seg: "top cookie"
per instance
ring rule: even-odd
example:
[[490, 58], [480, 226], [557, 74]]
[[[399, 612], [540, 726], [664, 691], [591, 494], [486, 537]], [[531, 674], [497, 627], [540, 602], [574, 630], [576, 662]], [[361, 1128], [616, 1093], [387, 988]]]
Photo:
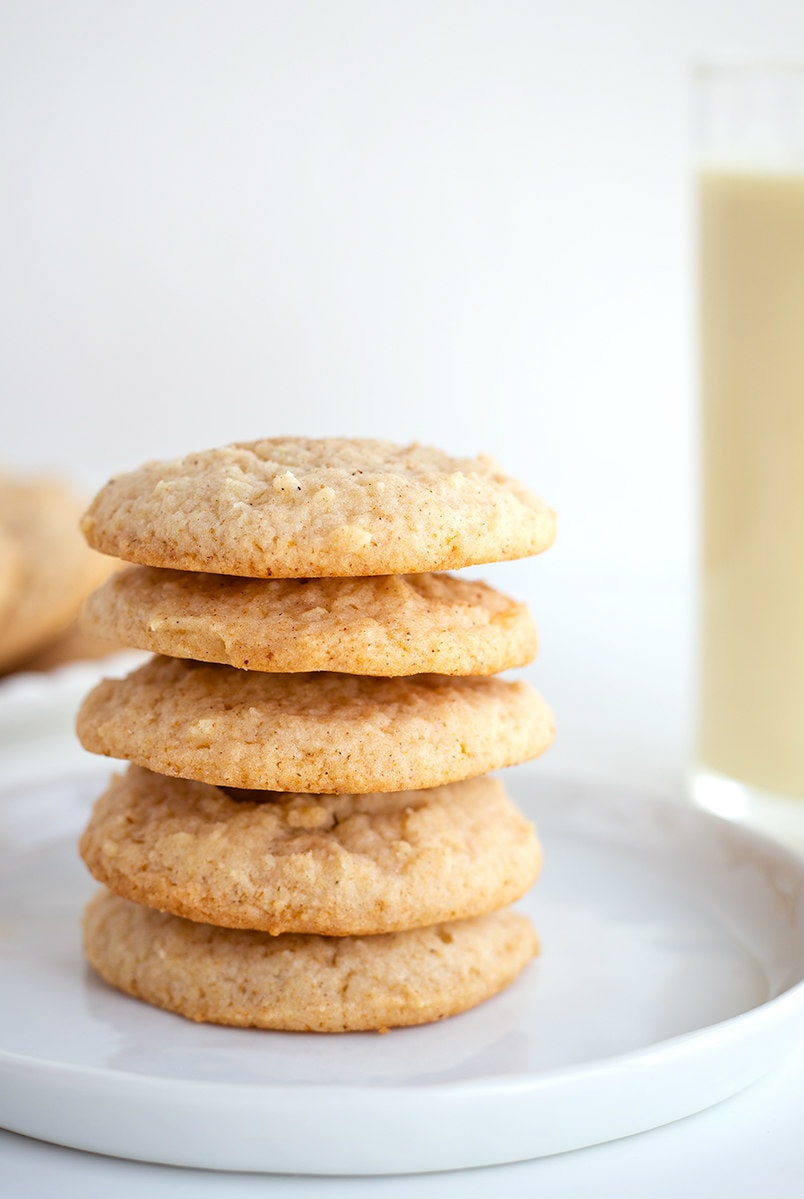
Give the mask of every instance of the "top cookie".
[[346, 577], [438, 571], [532, 555], [548, 548], [555, 536], [555, 513], [520, 483], [504, 475], [490, 456], [455, 459], [436, 449], [415, 445], [403, 447], [375, 439], [275, 438], [226, 446], [167, 462], [152, 462], [109, 481], [96, 497], [81, 523], [86, 539], [97, 550], [138, 564], [258, 578]]

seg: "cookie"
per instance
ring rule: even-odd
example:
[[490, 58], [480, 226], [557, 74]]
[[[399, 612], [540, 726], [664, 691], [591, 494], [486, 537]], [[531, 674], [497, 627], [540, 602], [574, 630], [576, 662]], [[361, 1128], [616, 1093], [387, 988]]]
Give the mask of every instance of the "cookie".
[[497, 779], [485, 777], [425, 790], [375, 794], [325, 795], [242, 792], [236, 797], [207, 784], [166, 777], [131, 766], [98, 800], [80, 843], [81, 855], [94, 877], [116, 893], [133, 901], [197, 921], [235, 928], [334, 935], [385, 933], [490, 912], [518, 900], [537, 879], [542, 857], [534, 828], [516, 808]]
[[109, 657], [114, 654], [124, 652], [128, 648], [121, 644], [84, 632], [77, 616], [65, 629], [43, 647], [26, 656], [16, 664], [18, 669], [28, 672], [47, 672], [75, 662], [87, 662]]
[[22, 553], [15, 537], [0, 524], [0, 630], [6, 613], [15, 602], [21, 590], [23, 574], [22, 565]]
[[156, 772], [231, 787], [298, 792], [361, 793], [419, 789], [462, 780], [537, 756], [548, 747], [553, 735], [553, 718], [545, 702], [527, 683], [496, 678], [453, 678], [431, 674], [392, 679], [331, 673], [272, 674], [156, 656], [123, 679], [104, 679], [88, 694], [79, 710], [76, 728], [83, 747], [92, 752], [129, 760]]
[[232, 445], [165, 462], [152, 462], [113, 479], [97, 494], [81, 525], [87, 540], [97, 550], [139, 564], [249, 577], [338, 577], [439, 571], [536, 554], [549, 547], [555, 536], [555, 514], [518, 481], [506, 477], [491, 457], [453, 458], [434, 448], [368, 439], [274, 438]]
[[113, 575], [83, 604], [82, 623], [87, 632], [154, 653], [269, 672], [327, 671], [388, 676], [424, 673], [486, 675], [521, 666], [534, 659], [537, 646], [536, 630], [526, 607], [483, 583], [444, 574], [363, 577], [355, 579], [252, 579], [134, 566]]
[[111, 562], [86, 547], [77, 527], [85, 502], [63, 483], [42, 479], [26, 479], [8, 476], [0, 478], [0, 524], [7, 539], [11, 539], [17, 548], [17, 560], [11, 569], [17, 576], [5, 601], [5, 610], [0, 621], [0, 670], [10, 669], [61, 633], [77, 615], [85, 595], [110, 572]]
[[509, 908], [489, 915], [373, 937], [327, 937], [289, 933], [274, 937], [264, 932], [218, 928], [156, 911], [102, 891], [90, 901], [84, 916], [84, 948], [91, 966], [111, 985], [139, 999], [197, 1021], [256, 1028], [316, 1032], [379, 1030], [434, 1021], [466, 1010], [492, 997], [515, 979], [538, 952], [538, 941], [527, 917]]

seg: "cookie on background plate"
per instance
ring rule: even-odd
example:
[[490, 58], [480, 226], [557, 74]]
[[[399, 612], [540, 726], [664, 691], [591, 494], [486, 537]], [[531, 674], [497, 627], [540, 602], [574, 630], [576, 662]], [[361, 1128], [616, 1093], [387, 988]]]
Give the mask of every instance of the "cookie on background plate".
[[82, 626], [89, 633], [155, 653], [269, 672], [329, 671], [392, 677], [422, 673], [486, 675], [525, 665], [536, 656], [537, 634], [527, 607], [482, 582], [442, 574], [326, 579], [251, 579], [132, 565], [112, 576], [86, 600], [82, 614]]
[[85, 595], [106, 577], [115, 564], [87, 547], [77, 527], [85, 502], [61, 481], [0, 475], [0, 527], [4, 535], [0, 553], [0, 561], [9, 562], [7, 544], [10, 540], [17, 549], [11, 556], [9, 570], [11, 582], [6, 585], [0, 621], [0, 671], [11, 669], [55, 638], [76, 618]]
[[232, 787], [296, 792], [361, 793], [428, 788], [472, 777], [539, 756], [553, 740], [553, 717], [545, 701], [524, 681], [432, 675], [386, 678], [329, 673], [274, 674], [239, 670], [234, 667], [156, 656], [122, 679], [105, 678], [87, 695], [79, 710], [76, 728], [83, 747], [91, 752], [125, 759], [158, 773]]
[[380, 1030], [435, 1021], [466, 1010], [492, 997], [515, 979], [538, 952], [538, 940], [527, 917], [511, 909], [454, 922], [371, 937], [331, 937], [226, 929], [194, 922], [146, 908], [103, 890], [89, 902], [84, 918], [84, 948], [91, 966], [111, 985], [139, 999], [197, 1021], [276, 1030], [322, 1032]]
[[114, 892], [136, 902], [194, 920], [228, 927], [332, 935], [375, 934], [432, 924], [496, 910], [519, 899], [537, 879], [542, 854], [533, 825], [518, 811], [498, 780], [488, 776], [427, 790], [352, 795], [323, 795], [241, 792], [235, 796], [207, 784], [158, 775], [132, 766], [98, 800], [80, 843], [81, 854], [92, 875]]
[[16, 538], [0, 522], [0, 631], [8, 609], [14, 604], [20, 591], [23, 577], [22, 560], [22, 552]]
[[70, 663], [96, 661], [126, 651], [126, 646], [108, 639], [95, 636], [83, 630], [77, 616], [61, 633], [18, 663], [16, 669], [43, 673], [54, 670]]
[[491, 457], [455, 458], [433, 448], [416, 445], [401, 446], [374, 439], [308, 439], [288, 437], [238, 443], [169, 461], [151, 462], [110, 480], [97, 494], [81, 524], [88, 543], [98, 550], [138, 564], [250, 577], [333, 577], [417, 573], [446, 570], [531, 555], [547, 549], [555, 537], [555, 513], [523, 485], [505, 475]]

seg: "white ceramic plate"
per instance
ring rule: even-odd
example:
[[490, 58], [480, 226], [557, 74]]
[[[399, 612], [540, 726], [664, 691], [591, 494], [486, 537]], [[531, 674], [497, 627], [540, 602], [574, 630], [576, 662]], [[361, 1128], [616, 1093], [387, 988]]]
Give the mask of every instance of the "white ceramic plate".
[[779, 1063], [804, 1027], [804, 863], [770, 842], [695, 809], [551, 780], [537, 768], [506, 771], [509, 789], [540, 825], [547, 863], [542, 878], [524, 903], [542, 934], [543, 955], [508, 991], [473, 1011], [433, 1026], [374, 1034], [328, 1036], [271, 1033], [198, 1026], [111, 991], [84, 967], [79, 942], [79, 910], [94, 888], [77, 857], [74, 842], [110, 764], [102, 762], [87, 777], [16, 787], [0, 797], [0, 1125], [41, 1139], [107, 1154], [185, 1166], [314, 1174], [406, 1173], [495, 1164], [550, 1154], [635, 1133], [695, 1112], [745, 1087]]

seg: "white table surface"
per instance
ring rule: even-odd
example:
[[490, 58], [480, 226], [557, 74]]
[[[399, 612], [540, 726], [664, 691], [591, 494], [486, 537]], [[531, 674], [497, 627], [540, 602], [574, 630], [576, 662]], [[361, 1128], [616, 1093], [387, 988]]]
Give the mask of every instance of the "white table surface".
[[[0, 1195], [10, 1199], [135, 1198], [147, 1192], [168, 1199], [186, 1196], [286, 1196], [301, 1199], [369, 1196], [380, 1199], [412, 1195], [420, 1199], [503, 1195], [508, 1199], [541, 1195], [556, 1199], [719, 1199], [796, 1199], [804, 1194], [804, 1027], [800, 1044], [791, 1046], [789, 1058], [764, 1079], [715, 1107], [668, 1126], [622, 1140], [553, 1157], [492, 1168], [439, 1174], [348, 1178], [230, 1174], [173, 1168], [101, 1157], [35, 1141], [0, 1130]], [[549, 632], [537, 682], [555, 705], [563, 734], [551, 755], [550, 772], [591, 776], [681, 798], [689, 722], [689, 601], [678, 579], [611, 574], [595, 569], [594, 580], [577, 572], [559, 585], [546, 578], [539, 592], [543, 638]], [[28, 775], [30, 758], [24, 743], [33, 719], [22, 703], [14, 736], [0, 742], [0, 758], [7, 783]], [[56, 736], [62, 757], [70, 738], [70, 699], [53, 705], [47, 730], [38, 716], [38, 735]], [[636, 624], [623, 609], [624, 595], [641, 616]], [[593, 581], [594, 606], [588, 602]]]

